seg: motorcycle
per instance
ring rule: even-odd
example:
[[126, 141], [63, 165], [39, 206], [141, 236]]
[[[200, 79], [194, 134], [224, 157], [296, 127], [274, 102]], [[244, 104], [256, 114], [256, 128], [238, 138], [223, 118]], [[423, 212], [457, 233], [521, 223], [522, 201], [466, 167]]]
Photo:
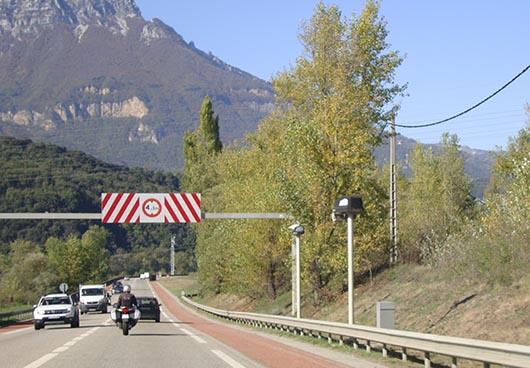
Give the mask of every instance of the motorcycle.
[[125, 306], [122, 306], [116, 309], [116, 304], [113, 304], [115, 309], [111, 311], [110, 316], [111, 314], [111, 319], [115, 322], [117, 327], [121, 329], [124, 335], [128, 335], [130, 330], [137, 323], [140, 318], [141, 312], [135, 307], [130, 308]]

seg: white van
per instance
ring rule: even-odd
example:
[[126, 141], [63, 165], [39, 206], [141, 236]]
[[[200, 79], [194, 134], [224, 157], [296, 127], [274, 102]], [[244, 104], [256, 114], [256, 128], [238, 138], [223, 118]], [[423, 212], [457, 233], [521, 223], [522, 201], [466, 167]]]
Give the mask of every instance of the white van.
[[103, 313], [107, 313], [108, 300], [108, 296], [106, 291], [105, 284], [100, 284], [98, 285], [79, 285], [79, 305], [81, 314], [86, 313], [90, 311], [99, 311]]

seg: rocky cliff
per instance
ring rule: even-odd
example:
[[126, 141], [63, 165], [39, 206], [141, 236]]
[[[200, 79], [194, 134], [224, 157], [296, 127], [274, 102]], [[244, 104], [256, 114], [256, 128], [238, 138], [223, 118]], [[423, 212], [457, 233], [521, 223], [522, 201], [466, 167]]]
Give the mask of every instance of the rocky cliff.
[[271, 111], [274, 99], [270, 84], [195, 48], [192, 43], [187, 44], [177, 32], [157, 19], [145, 22], [134, 0], [2, 0], [0, 4], [0, 134], [56, 143], [74, 149], [83, 150], [103, 160], [127, 165], [174, 171], [182, 168], [182, 134], [198, 125], [198, 113], [203, 99], [208, 94], [220, 118], [221, 139], [226, 142], [241, 139], [246, 133], [255, 129], [259, 121]]

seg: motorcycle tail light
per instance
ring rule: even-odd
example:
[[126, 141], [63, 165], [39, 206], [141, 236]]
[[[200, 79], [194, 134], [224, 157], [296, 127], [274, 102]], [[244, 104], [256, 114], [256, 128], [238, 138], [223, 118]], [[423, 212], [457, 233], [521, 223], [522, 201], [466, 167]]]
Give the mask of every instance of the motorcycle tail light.
[[122, 309], [122, 313], [128, 313], [129, 312], [128, 307], [127, 309], [126, 307]]

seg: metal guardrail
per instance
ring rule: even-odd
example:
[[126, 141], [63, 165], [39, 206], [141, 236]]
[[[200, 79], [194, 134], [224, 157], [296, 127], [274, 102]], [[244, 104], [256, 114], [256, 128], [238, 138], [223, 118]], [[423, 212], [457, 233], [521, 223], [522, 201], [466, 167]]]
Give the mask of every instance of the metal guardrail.
[[351, 339], [354, 348], [359, 348], [359, 341], [364, 341], [367, 352], [371, 350], [372, 344], [376, 343], [382, 346], [382, 356], [388, 356], [389, 347], [401, 349], [402, 360], [407, 362], [409, 349], [424, 353], [424, 367], [431, 368], [431, 354], [438, 354], [449, 357], [453, 368], [458, 367], [458, 359], [465, 359], [482, 363], [485, 368], [495, 364], [507, 367], [530, 368], [530, 346], [453, 337], [380, 328], [342, 323], [277, 316], [221, 310], [199, 304], [182, 295], [183, 300], [196, 308], [222, 318], [259, 327], [273, 328], [298, 334], [315, 336], [319, 338], [327, 337], [329, 342], [336, 340], [342, 343]]
[[21, 310], [5, 312], [6, 313], [0, 313], [0, 325], [8, 324], [9, 323], [13, 321], [30, 320], [32, 317], [33, 308], [28, 308], [30, 309], [25, 309]]

